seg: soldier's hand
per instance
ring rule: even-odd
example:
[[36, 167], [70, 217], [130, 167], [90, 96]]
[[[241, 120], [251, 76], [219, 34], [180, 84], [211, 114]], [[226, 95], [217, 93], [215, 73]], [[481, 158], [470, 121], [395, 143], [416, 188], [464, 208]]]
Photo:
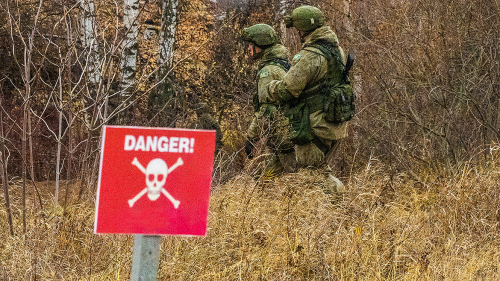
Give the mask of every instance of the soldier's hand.
[[252, 142], [248, 139], [247, 139], [245, 143], [245, 144], [244, 148], [247, 155], [249, 159], [252, 159], [253, 157], [253, 150], [254, 146]]

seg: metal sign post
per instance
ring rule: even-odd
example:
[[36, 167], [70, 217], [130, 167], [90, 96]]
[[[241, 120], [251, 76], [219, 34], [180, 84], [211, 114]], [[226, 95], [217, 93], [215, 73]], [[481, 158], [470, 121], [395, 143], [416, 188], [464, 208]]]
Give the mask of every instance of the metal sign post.
[[137, 235], [137, 233], [134, 237], [133, 259], [132, 264], [131, 281], [156, 281], [159, 263], [159, 252], [161, 237], [159, 236]]

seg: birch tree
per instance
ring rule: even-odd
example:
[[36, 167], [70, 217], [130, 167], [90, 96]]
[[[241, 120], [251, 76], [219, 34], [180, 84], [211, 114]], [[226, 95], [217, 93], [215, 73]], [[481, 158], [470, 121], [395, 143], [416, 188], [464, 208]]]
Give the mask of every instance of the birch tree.
[[351, 0], [343, 0], [342, 3], [342, 10], [344, 17], [343, 19], [345, 28], [346, 29], [348, 38], [349, 38], [351, 41], [354, 30], [352, 26], [351, 19], [351, 11], [350, 7], [351, 3]]
[[158, 85], [157, 90], [150, 95], [149, 100], [150, 111], [157, 117], [157, 125], [161, 126], [165, 122], [159, 117], [166, 114], [161, 114], [166, 104], [171, 97], [173, 92], [173, 86], [171, 80], [166, 77], [169, 71], [173, 66], [175, 36], [177, 21], [177, 14], [178, 0], [162, 0], [162, 13], [159, 42], [159, 50], [157, 80]]
[[283, 19], [285, 15], [287, 6], [286, 4], [286, 0], [280, 0], [278, 6], [279, 16], [278, 20], [279, 24], [279, 27], [281, 31], [282, 40], [286, 40], [286, 27], [284, 23]]
[[162, 20], [160, 33], [159, 52], [159, 61], [161, 72], [160, 79], [171, 69], [173, 61], [174, 50], [175, 36], [176, 27], [177, 21], [177, 12], [178, 0], [164, 0], [162, 4]]
[[139, 0], [124, 0], [124, 12], [123, 23], [126, 34], [122, 44], [121, 70], [120, 83], [120, 102], [125, 109], [119, 116], [118, 124], [122, 124], [130, 121], [128, 112], [130, 112], [131, 101], [134, 88], [135, 80], [138, 45], [137, 41], [138, 33], [138, 28], [137, 19], [139, 12]]
[[[88, 134], [81, 166], [80, 185], [79, 200], [82, 194], [84, 186], [83, 182], [88, 171], [87, 162], [91, 149], [92, 133], [95, 113], [97, 107], [98, 97], [96, 89], [97, 85], [101, 82], [101, 73], [99, 69], [100, 60], [99, 53], [99, 45], [97, 39], [97, 25], [94, 0], [81, 0], [80, 4], [81, 12], [81, 16], [80, 23], [81, 27], [80, 36], [83, 51], [80, 57], [83, 74], [86, 78], [86, 90], [88, 100], [94, 100], [95, 102], [92, 110], [92, 105], [88, 104], [85, 105], [86, 109], [84, 113], [84, 121], [87, 126]], [[93, 111], [89, 115], [89, 111]]]
[[82, 9], [81, 26], [81, 40], [84, 51], [85, 57], [85, 61], [83, 69], [83, 72], [86, 72], [88, 80], [91, 84], [95, 86], [99, 83], [101, 79], [101, 75], [99, 69], [99, 47], [97, 39], [96, 23], [95, 12], [94, 0], [81, 0], [80, 4]]

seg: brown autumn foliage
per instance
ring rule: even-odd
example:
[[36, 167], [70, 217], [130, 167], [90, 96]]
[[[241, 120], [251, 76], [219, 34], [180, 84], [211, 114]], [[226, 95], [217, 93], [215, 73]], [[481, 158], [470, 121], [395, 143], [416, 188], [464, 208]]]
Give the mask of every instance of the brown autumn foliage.
[[[500, 50], [500, 7], [497, 1], [435, 1], [429, 0], [407, 1], [328, 1], [228, 0], [213, 2], [207, 0], [185, 1], [179, 2], [174, 64], [178, 63], [170, 76], [175, 88], [172, 126], [187, 127], [193, 118], [192, 106], [200, 101], [207, 102], [223, 128], [224, 146], [216, 158], [207, 238], [164, 237], [160, 259], [159, 280], [418, 280], [498, 280], [499, 179], [498, 174]], [[122, 37], [121, 2], [96, 1], [100, 54], [104, 65], [102, 85], [96, 91], [103, 95], [98, 100], [93, 88], [81, 74], [85, 60], [79, 39], [79, 12], [77, 2], [72, 0], [31, 2], [0, 0], [0, 93], [11, 207], [15, 235], [11, 236], [6, 226], [0, 234], [0, 280], [120, 280], [130, 278], [132, 236], [93, 234], [95, 180], [100, 126], [107, 122], [93, 113], [104, 112], [105, 97], [116, 95]], [[330, 198], [321, 191], [321, 180], [308, 171], [254, 182], [250, 175], [255, 164], [248, 161], [241, 152], [252, 109], [251, 99], [255, 86], [255, 64], [245, 54], [238, 35], [242, 28], [262, 21], [273, 25], [292, 54], [300, 49], [297, 34], [282, 27], [282, 7], [288, 12], [302, 3], [316, 5], [324, 11], [328, 22], [335, 30], [344, 49], [353, 48], [358, 56], [351, 78], [357, 93], [357, 113], [350, 126], [351, 131], [331, 165], [350, 191], [342, 198]], [[147, 99], [153, 86], [158, 52], [157, 41], [144, 39], [146, 30], [160, 25], [160, 0], [141, 1], [138, 63], [133, 122], [137, 125], [152, 125]], [[63, 174], [70, 176], [61, 187], [69, 192], [69, 203], [64, 207], [53, 205], [58, 116], [61, 109], [64, 115], [63, 130], [72, 129], [62, 139], [64, 164], [72, 154], [71, 174], [67, 174], [68, 165], [62, 165]], [[21, 135], [26, 88], [24, 58], [31, 55], [30, 105], [32, 122], [33, 162], [22, 163]], [[27, 188], [27, 233], [22, 232], [22, 197], [21, 168], [34, 165], [34, 178]], [[63, 108], [58, 107], [58, 72], [63, 69]], [[3, 225], [8, 226], [2, 191], [0, 219]], [[33, 52], [26, 53], [30, 34], [34, 29]], [[40, 15], [35, 30], [33, 24], [40, 3]], [[86, 189], [81, 198], [77, 195], [82, 187]]]

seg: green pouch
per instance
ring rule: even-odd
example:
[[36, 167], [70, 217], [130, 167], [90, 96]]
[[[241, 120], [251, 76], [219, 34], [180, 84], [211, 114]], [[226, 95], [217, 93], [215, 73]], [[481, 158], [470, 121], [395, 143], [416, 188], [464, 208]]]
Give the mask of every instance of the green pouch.
[[309, 109], [306, 103], [302, 102], [290, 108], [286, 112], [286, 114], [289, 119], [289, 122], [291, 126], [291, 135], [290, 139], [294, 144], [301, 145], [307, 144], [313, 140], [314, 136], [312, 132], [309, 115]]
[[355, 109], [355, 103], [354, 105], [355, 97], [352, 88], [349, 84], [338, 84], [330, 88], [328, 97], [327, 98], [324, 109], [325, 115], [325, 120], [328, 122], [337, 124], [351, 120], [354, 115]]

